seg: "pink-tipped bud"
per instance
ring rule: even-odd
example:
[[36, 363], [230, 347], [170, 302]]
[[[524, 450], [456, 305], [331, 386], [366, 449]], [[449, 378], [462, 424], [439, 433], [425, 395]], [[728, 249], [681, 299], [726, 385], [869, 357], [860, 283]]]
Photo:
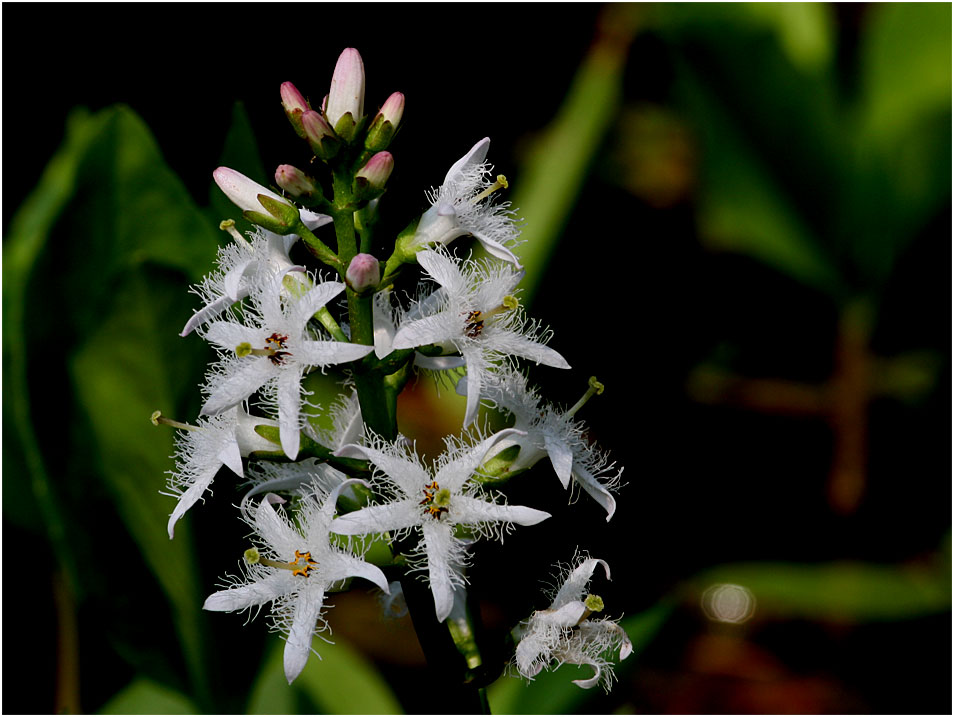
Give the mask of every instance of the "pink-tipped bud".
[[305, 137], [301, 119], [303, 113], [309, 110], [308, 103], [304, 97], [291, 82], [286, 82], [281, 85], [280, 91], [282, 104], [285, 112], [292, 126], [300, 137]]
[[275, 175], [276, 184], [289, 194], [295, 197], [310, 196], [315, 193], [317, 188], [313, 180], [309, 177], [301, 170], [291, 165], [284, 164], [279, 166], [276, 170]]
[[379, 196], [384, 192], [386, 184], [394, 168], [394, 158], [389, 152], [378, 152], [355, 174], [354, 189], [356, 197], [359, 201], [369, 200]]
[[397, 92], [391, 94], [382, 106], [372, 122], [364, 146], [371, 151], [379, 151], [386, 148], [395, 134], [403, 115], [405, 100], [403, 93]]
[[339, 146], [335, 133], [319, 112], [308, 110], [302, 114], [301, 121], [305, 137], [314, 153], [322, 159], [328, 159], [336, 153]]
[[[333, 75], [325, 108], [325, 114], [331, 126], [338, 130], [338, 124], [344, 116], [350, 113], [352, 123], [356, 124], [364, 116], [365, 73], [362, 58], [355, 48], [346, 48], [339, 57]], [[350, 139], [350, 133], [344, 132], [346, 139]]]
[[346, 272], [346, 282], [356, 293], [362, 293], [377, 286], [381, 279], [380, 263], [375, 257], [369, 254], [362, 253], [356, 255], [351, 261]]

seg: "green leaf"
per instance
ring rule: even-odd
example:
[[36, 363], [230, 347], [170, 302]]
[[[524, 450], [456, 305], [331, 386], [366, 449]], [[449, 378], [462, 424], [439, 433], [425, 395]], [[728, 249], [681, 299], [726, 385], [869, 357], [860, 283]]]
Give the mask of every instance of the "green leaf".
[[[573, 684], [573, 680], [592, 677], [592, 668], [572, 665], [564, 665], [555, 670], [542, 672], [529, 683], [520, 678], [512, 676], [501, 677], [488, 688], [488, 698], [494, 714], [565, 714], [580, 713], [587, 700], [602, 693], [600, 687], [587, 690]], [[658, 633], [674, 609], [674, 603], [670, 600], [664, 600], [644, 612], [623, 619], [620, 623], [632, 642], [634, 653], [624, 661], [616, 663], [615, 670], [618, 677], [635, 668], [641, 653]]]
[[145, 678], [140, 677], [136, 679], [114, 696], [98, 713], [110, 715], [135, 714], [200, 714], [199, 710], [187, 697], [176, 691]]
[[740, 585], [751, 591], [755, 598], [757, 615], [843, 622], [902, 620], [951, 610], [950, 572], [910, 567], [849, 562], [813, 564], [775, 563], [766, 562], [725, 565], [704, 572], [692, 581], [693, 591], [699, 595], [710, 585], [724, 583]]
[[390, 688], [371, 663], [340, 637], [335, 637], [332, 645], [315, 638], [313, 646], [322, 657], [312, 655], [300, 676], [289, 686], [285, 678], [283, 668], [284, 641], [273, 639], [260, 673], [253, 687], [247, 712], [251, 714], [278, 714], [294, 712], [294, 707], [302, 701], [309, 703], [322, 714], [402, 714], [402, 708]]

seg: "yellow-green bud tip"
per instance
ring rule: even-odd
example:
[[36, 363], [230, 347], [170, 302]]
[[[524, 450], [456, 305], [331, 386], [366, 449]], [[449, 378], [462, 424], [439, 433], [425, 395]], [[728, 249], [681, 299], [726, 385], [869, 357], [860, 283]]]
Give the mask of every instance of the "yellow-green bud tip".
[[159, 426], [159, 420], [158, 420], [161, 416], [161, 410], [156, 410], [151, 414], [150, 421], [154, 426]]
[[243, 342], [235, 347], [235, 351], [236, 355], [240, 358], [246, 357], [252, 353], [253, 348], [249, 342]]
[[601, 395], [604, 391], [604, 385], [597, 380], [595, 376], [591, 376], [589, 380], [589, 385], [591, 389], [595, 391], [596, 395]]
[[601, 597], [593, 594], [588, 594], [584, 601], [584, 604], [587, 609], [592, 612], [601, 612], [604, 608], [604, 603]]
[[260, 556], [259, 552], [255, 547], [251, 547], [244, 552], [244, 558], [245, 562], [251, 565], [257, 564], [260, 560]]

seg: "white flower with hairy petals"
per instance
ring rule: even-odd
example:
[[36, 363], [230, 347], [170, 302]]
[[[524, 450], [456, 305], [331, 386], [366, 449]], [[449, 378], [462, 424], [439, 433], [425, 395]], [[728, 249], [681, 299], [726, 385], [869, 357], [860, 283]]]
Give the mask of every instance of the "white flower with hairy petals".
[[312, 651], [311, 642], [318, 626], [320, 632], [325, 626], [322, 616], [325, 594], [333, 584], [356, 577], [370, 581], [384, 591], [388, 592], [388, 581], [380, 569], [347, 551], [329, 543], [329, 527], [332, 522], [338, 495], [348, 484], [342, 484], [328, 495], [317, 489], [303, 499], [295, 519], [291, 520], [277, 505], [285, 501], [270, 493], [253, 509], [246, 512], [245, 518], [259, 539], [259, 546], [246, 552], [245, 580], [236, 580], [236, 586], [214, 593], [206, 599], [203, 608], [212, 611], [236, 611], [257, 608], [271, 602], [274, 627], [285, 634], [284, 672], [289, 684], [301, 673]]
[[491, 182], [492, 166], [485, 162], [490, 142], [490, 138], [484, 138], [450, 168], [441, 187], [428, 193], [428, 198], [432, 206], [422, 215], [411, 245], [422, 248], [439, 244], [445, 246], [455, 239], [469, 234], [475, 237], [489, 254], [520, 267], [519, 260], [509, 248], [517, 242], [519, 234], [509, 202], [495, 203], [488, 200], [489, 195], [498, 188], [507, 186], [503, 176]]
[[475, 530], [477, 534], [500, 537], [515, 524], [527, 526], [536, 524], [549, 517], [548, 513], [527, 507], [498, 504], [490, 497], [479, 493], [480, 486], [471, 479], [486, 454], [495, 443], [514, 432], [509, 428], [471, 445], [460, 444], [452, 437], [444, 438], [448, 449], [439, 458], [433, 472], [425, 468], [419, 456], [406, 446], [401, 436], [394, 444], [375, 439], [370, 447], [349, 445], [337, 452], [339, 456], [369, 460], [376, 467], [377, 489], [390, 489], [392, 496], [389, 502], [364, 508], [337, 518], [331, 526], [332, 532], [348, 535], [396, 531], [403, 535], [412, 530], [420, 533], [422, 540], [408, 562], [417, 569], [426, 570], [438, 621], [445, 620], [453, 608], [455, 586], [463, 586], [464, 578], [461, 571], [466, 564], [466, 541], [456, 536], [456, 526], [466, 526]]
[[248, 296], [251, 287], [262, 273], [271, 275], [306, 271], [303, 267], [294, 264], [289, 257], [290, 248], [298, 237], [294, 235], [281, 236], [258, 227], [249, 233], [250, 241], [246, 241], [236, 229], [230, 228], [234, 241], [218, 250], [218, 271], [206, 276], [201, 283], [193, 288], [193, 292], [202, 298], [204, 306], [193, 314], [179, 335], [185, 337], [199, 326], [221, 314], [226, 308]]
[[[513, 415], [515, 428], [524, 433], [497, 443], [489, 454], [488, 460], [514, 446], [519, 446], [519, 452], [509, 468], [510, 474], [528, 469], [544, 458], [548, 458], [563, 487], [571, 490], [574, 484], [584, 491], [606, 511], [608, 522], [616, 511], [616, 501], [613, 492], [619, 488], [622, 469], [617, 471], [606, 455], [585, 440], [583, 426], [573, 418], [578, 405], [568, 410], [563, 410], [542, 401], [536, 391], [528, 387], [526, 377], [515, 371], [504, 369], [492, 375], [483, 389], [483, 397], [495, 407]], [[463, 393], [469, 391], [466, 377], [458, 383], [457, 390]]]
[[514, 295], [523, 274], [504, 264], [467, 260], [459, 264], [444, 252], [426, 250], [418, 254], [418, 261], [428, 275], [442, 287], [421, 311], [423, 318], [409, 320], [401, 325], [393, 339], [394, 349], [413, 348], [433, 344], [440, 346], [447, 352], [459, 352], [466, 364], [469, 387], [464, 425], [468, 425], [476, 418], [483, 383], [495, 364], [508, 357], [520, 357], [552, 367], [568, 369], [569, 365], [560, 354], [536, 339], [542, 333], [536, 324], [529, 324]]
[[308, 323], [316, 312], [346, 288], [342, 282], [326, 282], [318, 284], [298, 297], [286, 296], [282, 290], [283, 273], [257, 282], [250, 295], [251, 303], [244, 312], [245, 324], [223, 320], [209, 322], [201, 331], [203, 336], [222, 351], [221, 361], [213, 368], [206, 387], [207, 398], [202, 410], [203, 414], [215, 415], [244, 400], [263, 387], [273, 393], [276, 401], [282, 449], [294, 461], [298, 453], [303, 419], [301, 415], [301, 383], [304, 372], [308, 369], [349, 362], [361, 358], [373, 350], [372, 346], [316, 339]]
[[229, 467], [238, 477], [244, 477], [242, 458], [255, 451], [273, 451], [278, 447], [255, 432], [255, 425], [278, 425], [272, 420], [249, 415], [240, 404], [220, 415], [198, 419], [198, 426], [185, 427], [177, 433], [176, 446], [177, 467], [170, 474], [167, 494], [178, 498], [178, 502], [169, 519], [167, 527], [170, 540], [174, 535], [175, 523], [202, 497], [223, 465]]
[[600, 683], [608, 690], [614, 678], [609, 655], [618, 651], [619, 659], [625, 659], [632, 651], [632, 645], [624, 630], [613, 620], [589, 620], [589, 614], [603, 610], [602, 598], [586, 594], [588, 584], [597, 565], [602, 565], [607, 579], [610, 579], [610, 569], [605, 561], [584, 557], [576, 567], [568, 570], [548, 609], [534, 612], [516, 631], [518, 639], [514, 661], [518, 673], [531, 681], [542, 669], [567, 663], [593, 667], [594, 677], [572, 681], [579, 686], [588, 689]]

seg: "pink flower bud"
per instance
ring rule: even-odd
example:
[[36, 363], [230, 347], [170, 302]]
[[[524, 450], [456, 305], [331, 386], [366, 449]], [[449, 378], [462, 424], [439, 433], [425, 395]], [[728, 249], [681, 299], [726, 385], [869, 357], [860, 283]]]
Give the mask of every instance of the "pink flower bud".
[[365, 140], [365, 148], [371, 151], [379, 151], [387, 148], [395, 133], [403, 115], [404, 107], [404, 94], [395, 91], [386, 101], [372, 121]]
[[361, 253], [355, 256], [351, 261], [346, 272], [346, 282], [356, 293], [361, 293], [377, 286], [381, 279], [380, 263], [373, 255]]
[[393, 170], [394, 166], [394, 160], [392, 154], [386, 151], [375, 154], [356, 174], [355, 179], [362, 178], [367, 181], [370, 188], [375, 191], [380, 191], [384, 189], [385, 185]]
[[304, 112], [309, 110], [309, 105], [304, 97], [291, 82], [284, 82], [281, 86], [281, 102], [287, 114], [296, 111]]
[[314, 193], [316, 187], [312, 179], [299, 169], [291, 165], [284, 164], [279, 166], [276, 170], [275, 175], [275, 179], [278, 186], [294, 197], [309, 196]]
[[397, 127], [403, 115], [405, 100], [403, 93], [398, 92], [394, 92], [387, 99], [380, 109], [378, 115], [383, 121], [387, 121], [391, 123], [393, 127]]
[[346, 48], [338, 58], [331, 83], [326, 105], [325, 114], [330, 124], [336, 127], [341, 117], [350, 112], [354, 122], [359, 121], [364, 113], [365, 73], [362, 58], [355, 48]]

